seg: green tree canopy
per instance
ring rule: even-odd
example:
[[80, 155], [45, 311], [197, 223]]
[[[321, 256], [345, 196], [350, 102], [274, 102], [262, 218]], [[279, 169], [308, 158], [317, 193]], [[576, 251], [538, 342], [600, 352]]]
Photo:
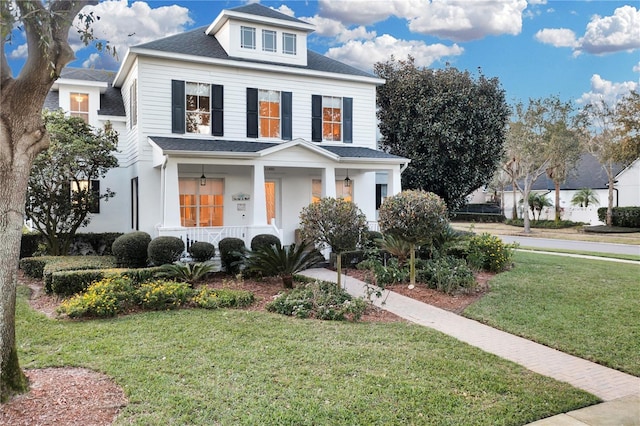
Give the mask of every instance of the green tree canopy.
[[107, 200], [115, 194], [107, 188], [102, 193], [92, 182], [105, 176], [109, 169], [117, 166], [117, 159], [113, 154], [117, 146], [117, 132], [109, 130], [94, 129], [78, 117], [66, 117], [62, 111], [44, 112], [44, 121], [51, 141], [48, 149], [37, 156], [32, 166], [27, 195], [26, 215], [45, 238], [49, 254], [57, 255], [66, 254], [75, 233], [79, 227], [87, 225], [101, 200]]
[[420, 189], [434, 193], [443, 198], [450, 210], [454, 210], [465, 203], [465, 197], [478, 188], [489, 182], [502, 157], [507, 122], [510, 110], [505, 100], [505, 94], [497, 78], [487, 78], [480, 72], [476, 79], [468, 72], [449, 67], [438, 70], [425, 69], [416, 67], [413, 58], [397, 61], [392, 57], [389, 61], [375, 64], [374, 69], [376, 74], [387, 81], [377, 89], [378, 115], [380, 126], [382, 148], [391, 153], [412, 159], [402, 176], [402, 187], [408, 189]]

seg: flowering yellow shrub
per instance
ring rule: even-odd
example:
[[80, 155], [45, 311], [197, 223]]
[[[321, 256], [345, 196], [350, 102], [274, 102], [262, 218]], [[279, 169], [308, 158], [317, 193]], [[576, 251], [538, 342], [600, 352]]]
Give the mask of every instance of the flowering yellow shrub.
[[87, 316], [104, 317], [108, 317], [113, 316], [127, 309], [132, 303], [134, 293], [134, 289], [129, 279], [124, 277], [107, 277], [90, 285], [84, 293], [76, 295], [62, 302], [57, 312], [66, 314], [72, 318]]

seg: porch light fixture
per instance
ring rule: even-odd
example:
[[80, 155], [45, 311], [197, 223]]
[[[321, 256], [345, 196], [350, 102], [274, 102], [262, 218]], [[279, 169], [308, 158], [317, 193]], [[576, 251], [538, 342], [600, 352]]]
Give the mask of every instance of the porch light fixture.
[[351, 180], [348, 175], [348, 168], [347, 171], [347, 175], [345, 179], [344, 180], [344, 186], [346, 187], [350, 187], [351, 185]]
[[206, 186], [207, 182], [206, 175], [205, 177], [204, 170], [204, 165], [202, 165], [202, 174], [200, 178], [200, 185], [202, 186]]

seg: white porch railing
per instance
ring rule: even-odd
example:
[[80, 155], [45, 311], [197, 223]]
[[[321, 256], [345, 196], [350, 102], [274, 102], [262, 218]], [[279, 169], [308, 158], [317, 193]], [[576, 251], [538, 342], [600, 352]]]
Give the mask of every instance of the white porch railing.
[[230, 237], [242, 239], [249, 248], [252, 239], [255, 235], [263, 233], [269, 233], [276, 236], [283, 242], [283, 231], [276, 226], [274, 221], [271, 225], [258, 227], [244, 226], [203, 227], [156, 227], [158, 236], [174, 236], [182, 239], [186, 244], [190, 244], [196, 241], [201, 241], [210, 243], [217, 247], [220, 241], [224, 238]]
[[368, 221], [367, 224], [370, 231], [374, 231], [378, 232], [380, 231], [378, 222], [376, 221]]

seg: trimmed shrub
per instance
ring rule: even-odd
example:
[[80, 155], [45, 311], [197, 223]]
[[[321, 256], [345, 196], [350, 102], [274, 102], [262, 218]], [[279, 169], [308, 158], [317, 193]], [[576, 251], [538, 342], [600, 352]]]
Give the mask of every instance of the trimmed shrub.
[[193, 294], [193, 291], [188, 284], [169, 281], [149, 281], [141, 284], [136, 295], [139, 302], [143, 309], [162, 310], [175, 309], [187, 303]]
[[254, 303], [255, 299], [254, 294], [248, 291], [229, 289], [212, 289], [204, 287], [198, 291], [192, 300], [196, 306], [206, 309], [229, 308], [241, 308], [249, 306]]
[[420, 282], [428, 283], [430, 287], [450, 295], [459, 291], [467, 292], [473, 289], [476, 284], [475, 278], [472, 270], [470, 269], [465, 260], [452, 257], [445, 256], [436, 259], [428, 261], [422, 266], [418, 272], [418, 278]]
[[127, 269], [120, 274], [130, 279], [133, 285], [137, 286], [145, 282], [150, 281], [156, 278], [161, 271], [163, 270], [163, 266], [154, 266], [154, 267]]
[[226, 272], [234, 274], [239, 272], [240, 268], [240, 264], [244, 258], [243, 255], [246, 249], [243, 239], [228, 237], [222, 239], [219, 243], [219, 249], [222, 267]]
[[145, 267], [147, 264], [147, 248], [151, 241], [151, 237], [147, 232], [137, 231], [122, 235], [115, 240], [112, 245], [112, 252], [116, 259], [118, 266], [134, 268]]
[[38, 251], [39, 245], [44, 243], [44, 240], [41, 234], [36, 232], [31, 232], [29, 233], [23, 233], [21, 238], [20, 255], [20, 259], [30, 257], [34, 255]]
[[130, 280], [124, 277], [109, 277], [96, 282], [90, 285], [85, 293], [79, 294], [62, 302], [58, 308], [58, 312], [65, 314], [72, 318], [85, 317], [111, 317], [130, 308], [134, 297], [134, 289]]
[[511, 245], [505, 244], [499, 237], [491, 235], [487, 233], [472, 237], [469, 242], [469, 254], [467, 260], [471, 267], [480, 270], [492, 272], [500, 272], [505, 270], [510, 267], [515, 245]]
[[61, 259], [59, 257], [51, 256], [41, 256], [39, 257], [30, 257], [24, 258], [19, 261], [19, 266], [21, 270], [23, 270], [24, 274], [31, 278], [42, 279], [44, 274], [44, 269], [47, 263]]
[[159, 266], [172, 263], [180, 259], [184, 251], [185, 246], [183, 241], [180, 238], [171, 236], [161, 236], [152, 240], [149, 244], [147, 250], [148, 258], [151, 263], [157, 266]]
[[105, 277], [105, 270], [75, 270], [71, 271], [60, 271], [50, 274], [50, 283], [51, 292], [60, 296], [67, 297], [85, 291], [93, 282], [101, 280]]
[[[612, 210], [612, 226], [635, 228], [640, 228], [640, 207], [634, 206], [632, 207], [614, 207]], [[597, 210], [599, 220], [606, 223], [606, 219], [607, 207], [602, 207]]]
[[254, 237], [251, 241], [250, 246], [252, 251], [256, 251], [263, 247], [270, 246], [274, 246], [281, 247], [281, 243], [280, 239], [276, 236], [271, 234], [259, 234]]
[[204, 242], [195, 241], [189, 248], [189, 252], [192, 258], [197, 262], [205, 262], [209, 260], [215, 256], [215, 247], [212, 243]]
[[49, 294], [53, 292], [52, 283], [52, 273], [63, 271], [86, 270], [93, 270], [113, 268], [115, 265], [113, 257], [109, 256], [58, 256], [51, 261], [47, 262], [43, 272], [44, 285], [45, 291]]

